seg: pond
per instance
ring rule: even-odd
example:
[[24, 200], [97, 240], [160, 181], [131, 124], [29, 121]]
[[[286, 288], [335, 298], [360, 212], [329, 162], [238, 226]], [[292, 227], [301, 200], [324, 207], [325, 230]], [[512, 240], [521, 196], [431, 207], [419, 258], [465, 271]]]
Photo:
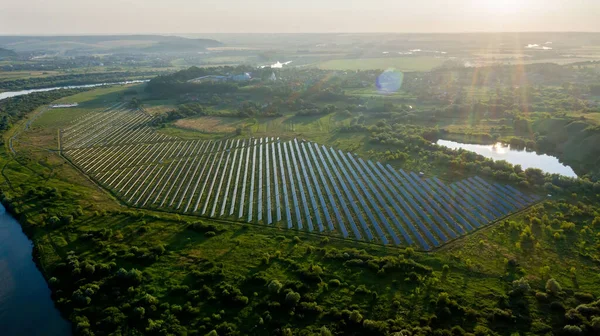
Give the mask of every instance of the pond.
[[501, 143], [497, 143], [492, 145], [468, 144], [439, 139], [436, 143], [439, 145], [454, 149], [460, 148], [471, 151], [494, 160], [504, 160], [514, 165], [521, 165], [523, 169], [532, 168], [537, 168], [547, 173], [554, 174], [559, 174], [564, 176], [577, 178], [577, 176], [572, 168], [561, 163], [556, 157], [544, 154], [539, 154], [535, 152], [524, 150], [511, 149], [509, 145], [505, 145]]
[[45, 280], [32, 258], [32, 243], [22, 231], [20, 224], [7, 212], [0, 203], [0, 335], [22, 335], [33, 336], [40, 335], [56, 336], [71, 335], [71, 325], [63, 318], [55, 307], [51, 298], [51, 292]]

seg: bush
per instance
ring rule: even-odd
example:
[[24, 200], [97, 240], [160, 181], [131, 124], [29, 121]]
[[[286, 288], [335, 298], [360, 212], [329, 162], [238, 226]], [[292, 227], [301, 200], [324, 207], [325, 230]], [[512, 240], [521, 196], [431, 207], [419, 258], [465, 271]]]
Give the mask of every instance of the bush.
[[578, 326], [570, 325], [566, 325], [563, 329], [563, 333], [566, 335], [582, 335], [583, 333], [582, 329]]
[[286, 303], [290, 304], [291, 305], [295, 305], [299, 302], [301, 297], [299, 293], [293, 291], [289, 291], [285, 298]]
[[278, 280], [273, 280], [268, 284], [268, 288], [270, 292], [275, 293], [279, 293], [283, 286]]
[[341, 285], [341, 284], [340, 280], [336, 279], [333, 279], [329, 281], [329, 285], [333, 287], [340, 287]]
[[525, 278], [521, 278], [518, 280], [516, 280], [512, 282], [513, 289], [511, 293], [514, 294], [524, 295], [528, 293], [531, 289], [531, 288], [528, 282]]
[[350, 313], [349, 318], [350, 321], [355, 323], [359, 323], [363, 320], [363, 316], [361, 315], [359, 311], [355, 310]]
[[545, 287], [546, 291], [552, 294], [553, 295], [557, 295], [562, 291], [562, 287], [560, 285], [555, 279], [551, 278], [546, 282], [546, 286]]
[[216, 233], [213, 231], [207, 231], [209, 232], [205, 232], [204, 235], [207, 237], [212, 237], [216, 236]]

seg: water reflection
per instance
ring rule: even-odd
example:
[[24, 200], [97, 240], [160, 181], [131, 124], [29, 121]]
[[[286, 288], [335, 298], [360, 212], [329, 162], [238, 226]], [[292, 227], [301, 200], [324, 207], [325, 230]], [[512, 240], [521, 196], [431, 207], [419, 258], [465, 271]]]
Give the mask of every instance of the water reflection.
[[511, 149], [509, 145], [498, 143], [491, 145], [468, 144], [439, 139], [436, 143], [443, 146], [453, 149], [458, 149], [460, 148], [471, 151], [494, 160], [504, 160], [514, 165], [521, 165], [523, 169], [532, 168], [537, 168], [547, 173], [554, 174], [558, 174], [569, 177], [577, 177], [572, 168], [559, 162], [558, 158], [549, 155], [523, 150]]
[[63, 319], [51, 300], [50, 291], [45, 280], [32, 259], [32, 244], [22, 231], [19, 223], [6, 212], [4, 207], [0, 203], [0, 335], [55, 336], [71, 335], [71, 325]]

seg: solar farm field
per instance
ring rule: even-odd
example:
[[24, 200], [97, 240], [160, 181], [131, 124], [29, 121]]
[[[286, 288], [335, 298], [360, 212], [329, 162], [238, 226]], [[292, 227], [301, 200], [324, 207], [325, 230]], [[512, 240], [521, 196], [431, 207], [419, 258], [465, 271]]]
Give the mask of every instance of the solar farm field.
[[429, 250], [520, 210], [539, 200], [538, 196], [524, 193], [510, 186], [487, 181], [477, 176], [448, 184], [435, 177], [424, 178], [419, 175], [307, 141], [296, 139], [285, 140], [271, 137], [221, 140], [185, 140], [155, 132], [151, 125], [153, 117], [141, 111], [133, 111], [116, 104], [104, 111], [89, 113], [61, 131], [61, 148], [64, 156], [98, 183], [131, 206], [305, 231], [386, 245], [411, 246], [423, 250]]

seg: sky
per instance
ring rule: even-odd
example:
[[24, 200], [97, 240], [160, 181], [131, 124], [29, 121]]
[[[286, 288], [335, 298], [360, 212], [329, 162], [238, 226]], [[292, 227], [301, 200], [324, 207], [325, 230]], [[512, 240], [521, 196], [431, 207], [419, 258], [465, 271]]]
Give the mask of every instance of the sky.
[[274, 33], [362, 32], [464, 32], [563, 31], [600, 32], [600, 0], [99, 0], [3, 0], [0, 10], [0, 34], [119, 34], [142, 33]]

